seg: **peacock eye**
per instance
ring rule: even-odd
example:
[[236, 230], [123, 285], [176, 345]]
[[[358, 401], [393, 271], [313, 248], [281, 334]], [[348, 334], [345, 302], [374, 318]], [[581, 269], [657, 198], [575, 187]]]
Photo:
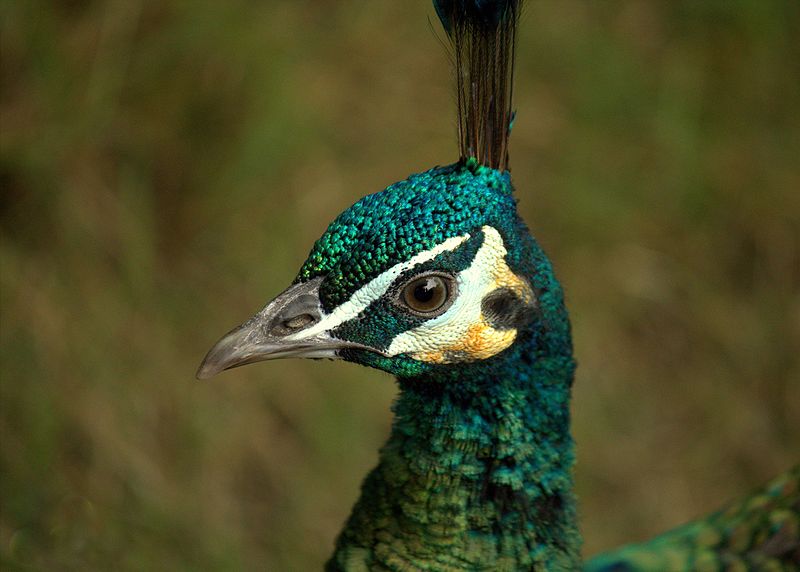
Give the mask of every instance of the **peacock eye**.
[[428, 316], [441, 313], [448, 306], [451, 301], [453, 289], [451, 277], [436, 274], [431, 274], [413, 279], [402, 288], [401, 299], [403, 304], [416, 313]]

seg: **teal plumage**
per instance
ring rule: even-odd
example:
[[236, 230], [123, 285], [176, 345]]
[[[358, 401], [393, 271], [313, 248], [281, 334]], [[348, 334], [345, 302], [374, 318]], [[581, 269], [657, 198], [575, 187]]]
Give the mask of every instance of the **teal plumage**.
[[[481, 224], [494, 224], [508, 240], [510, 268], [528, 279], [539, 294], [536, 315], [514, 345], [500, 359], [462, 364], [459, 368], [417, 361], [403, 356], [390, 358], [357, 349], [346, 358], [398, 374], [401, 394], [394, 408], [396, 419], [390, 439], [381, 452], [380, 465], [366, 478], [360, 499], [339, 540], [328, 570], [373, 569], [516, 569], [520, 566], [552, 570], [573, 570], [579, 563], [580, 538], [577, 532], [571, 472], [573, 445], [569, 435], [569, 396], [574, 370], [567, 317], [561, 290], [549, 262], [517, 216], [508, 175], [482, 167], [453, 166], [431, 170], [387, 189], [368, 202], [414, 204], [419, 193], [426, 198], [421, 205], [423, 221], [434, 212], [458, 233]], [[345, 331], [344, 336], [366, 336], [397, 327], [385, 311], [360, 317], [370, 328]], [[438, 260], [437, 268], [452, 268], [470, 262], [484, 237], [479, 232], [459, 250], [465, 259]], [[436, 225], [427, 223], [413, 231], [414, 251], [441, 240]], [[378, 208], [381, 228], [394, 228], [405, 216], [402, 210]], [[371, 272], [379, 272], [396, 262], [392, 258]], [[361, 244], [342, 252], [361, 252], [365, 245]], [[337, 220], [328, 232], [342, 233]], [[373, 323], [377, 313], [382, 324]], [[374, 341], [358, 337], [359, 343]], [[481, 193], [470, 192], [480, 185]]]
[[[395, 374], [400, 389], [391, 436], [381, 451], [378, 465], [368, 476], [326, 568], [330, 571], [387, 570], [501, 570], [570, 571], [582, 569], [573, 480], [574, 447], [570, 432], [569, 402], [575, 367], [568, 315], [551, 263], [518, 215], [508, 164], [507, 141], [513, 116], [511, 107], [513, 51], [521, 2], [508, 0], [438, 0], [433, 3], [452, 44], [458, 93], [460, 161], [425, 171], [360, 200], [336, 218], [314, 246], [291, 286], [252, 318], [225, 336], [209, 353], [198, 371], [199, 378], [267, 358], [298, 357], [343, 359]], [[800, 466], [743, 503], [642, 544], [625, 547], [585, 563], [589, 572], [677, 570], [792, 570], [800, 566]]]
[[391, 185], [383, 191], [369, 195], [358, 201], [335, 219], [321, 238], [316, 242], [294, 282], [304, 282], [323, 274], [327, 279], [320, 290], [324, 307], [331, 309], [346, 300], [359, 287], [387, 268], [443, 241], [449, 236], [466, 232], [486, 223], [506, 225], [514, 220], [515, 206], [509, 174], [473, 164], [468, 169], [459, 164], [431, 169]]

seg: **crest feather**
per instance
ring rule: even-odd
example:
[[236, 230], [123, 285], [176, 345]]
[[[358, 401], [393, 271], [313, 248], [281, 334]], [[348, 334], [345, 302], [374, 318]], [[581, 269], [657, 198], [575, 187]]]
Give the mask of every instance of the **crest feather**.
[[478, 163], [503, 171], [508, 169], [508, 141], [513, 116], [512, 103], [514, 58], [516, 31], [522, 0], [434, 0], [434, 6], [450, 41], [456, 77], [460, 153], [462, 160], [475, 159]]

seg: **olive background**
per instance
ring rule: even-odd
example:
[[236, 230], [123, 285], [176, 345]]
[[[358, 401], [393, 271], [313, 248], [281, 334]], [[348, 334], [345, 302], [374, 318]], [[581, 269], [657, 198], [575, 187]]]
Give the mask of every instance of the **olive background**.
[[[354, 201], [408, 175], [457, 158], [452, 82], [433, 9], [427, 1], [367, 1], [6, 0], [0, 4], [2, 83], [0, 106], [0, 565], [7, 570], [319, 570], [389, 429], [395, 386], [390, 376], [346, 363], [279, 361], [233, 370], [205, 383], [194, 380], [194, 371], [211, 343], [287, 286], [325, 225]], [[715, 509], [798, 461], [800, 440], [800, 4], [793, 0], [531, 0], [521, 21], [511, 166], [522, 213], [552, 258], [568, 297], [579, 364], [573, 403], [577, 482], [586, 554], [646, 537]]]

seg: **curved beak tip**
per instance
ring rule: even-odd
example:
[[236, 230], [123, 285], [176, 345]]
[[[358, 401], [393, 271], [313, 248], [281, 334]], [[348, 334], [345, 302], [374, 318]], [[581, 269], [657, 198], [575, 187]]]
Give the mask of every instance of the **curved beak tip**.
[[[225, 370], [261, 361], [285, 358], [323, 358], [340, 359], [339, 350], [363, 346], [334, 338], [326, 331], [315, 331], [310, 326], [317, 324], [322, 314], [317, 292], [321, 278], [291, 286], [257, 314], [225, 335], [210, 349], [197, 370], [196, 377], [201, 380], [209, 379]], [[292, 323], [292, 318], [314, 316], [310, 323], [305, 322], [294, 330], [287, 330], [287, 326], [276, 329], [273, 324]]]
[[196, 373], [196, 378], [202, 380], [208, 379], [225, 370], [247, 363], [252, 353], [252, 343], [247, 343], [251, 332], [245, 326], [240, 326], [230, 331], [219, 340], [215, 344], [206, 354]]
[[221, 369], [214, 364], [208, 363], [205, 359], [201, 364], [197, 370], [195, 375], [196, 379], [201, 380], [205, 380], [209, 379], [219, 373], [220, 373]]
[[236, 364], [231, 359], [231, 350], [223, 345], [224, 338], [212, 347], [204, 358], [197, 370], [196, 377], [199, 380], [205, 380], [211, 378]]

